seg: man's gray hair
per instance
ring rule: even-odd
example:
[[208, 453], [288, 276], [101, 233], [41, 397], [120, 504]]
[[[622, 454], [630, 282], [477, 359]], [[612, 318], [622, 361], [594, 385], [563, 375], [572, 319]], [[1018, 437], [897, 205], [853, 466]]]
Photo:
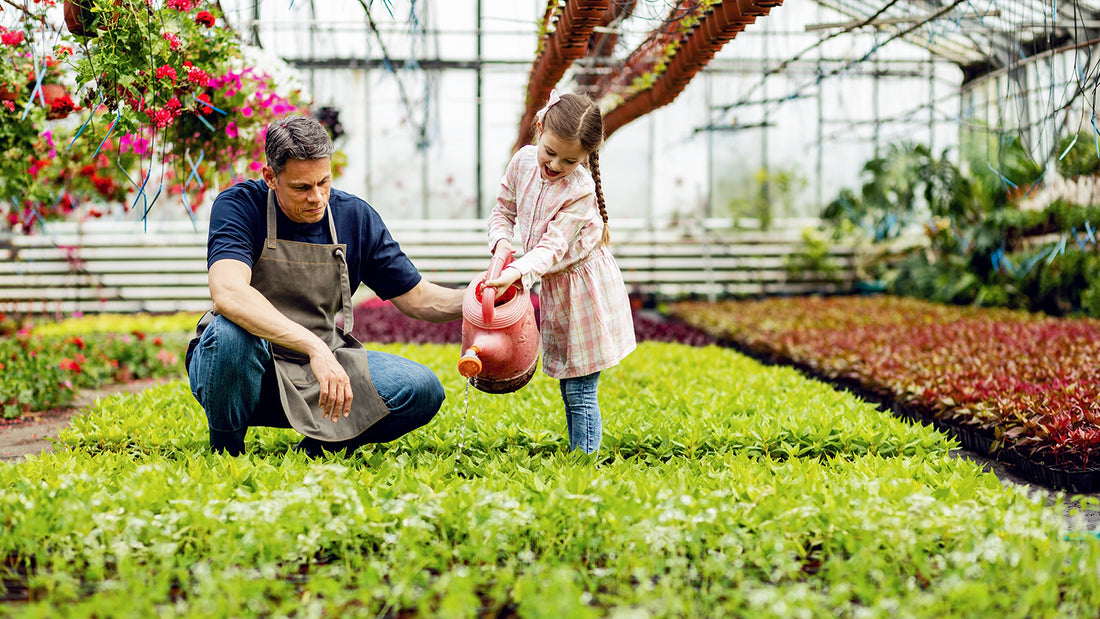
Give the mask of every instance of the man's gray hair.
[[312, 160], [331, 158], [335, 150], [331, 137], [324, 125], [315, 119], [307, 116], [291, 116], [270, 122], [266, 131], [265, 152], [268, 166], [278, 175], [285, 169], [286, 163], [289, 159]]

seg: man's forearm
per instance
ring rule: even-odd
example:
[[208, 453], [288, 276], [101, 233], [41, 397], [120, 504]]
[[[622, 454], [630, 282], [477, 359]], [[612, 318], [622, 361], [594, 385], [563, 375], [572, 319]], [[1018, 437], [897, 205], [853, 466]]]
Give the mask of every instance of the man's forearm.
[[312, 355], [321, 347], [326, 347], [323, 341], [303, 326], [291, 320], [281, 313], [261, 294], [249, 286], [247, 291], [238, 291], [215, 303], [216, 311], [250, 333], [271, 342], [307, 355]]
[[462, 300], [464, 293], [464, 289], [452, 289], [423, 280], [419, 284], [406, 294], [396, 297], [392, 301], [397, 308], [409, 317], [436, 323], [448, 322], [460, 318], [462, 314]]

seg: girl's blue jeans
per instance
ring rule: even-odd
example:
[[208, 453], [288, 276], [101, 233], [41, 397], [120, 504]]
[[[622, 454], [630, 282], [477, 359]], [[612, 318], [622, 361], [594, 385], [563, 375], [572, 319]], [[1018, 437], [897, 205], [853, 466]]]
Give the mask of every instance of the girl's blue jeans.
[[[212, 451], [239, 454], [244, 452], [244, 437], [249, 426], [291, 427], [280, 402], [270, 344], [219, 314], [205, 329], [196, 345], [188, 351], [187, 366], [191, 389], [207, 416]], [[440, 409], [445, 396], [441, 382], [428, 367], [387, 352], [368, 351], [368, 364], [372, 382], [390, 413], [355, 438], [337, 443], [325, 442], [306, 437], [297, 447], [310, 455], [320, 455], [322, 449], [336, 451], [347, 448], [349, 454], [360, 445], [392, 441], [429, 422]]]
[[579, 449], [589, 454], [598, 454], [602, 438], [602, 421], [597, 396], [598, 382], [600, 371], [585, 376], [562, 379], [559, 384], [566, 412], [567, 424], [571, 450]]

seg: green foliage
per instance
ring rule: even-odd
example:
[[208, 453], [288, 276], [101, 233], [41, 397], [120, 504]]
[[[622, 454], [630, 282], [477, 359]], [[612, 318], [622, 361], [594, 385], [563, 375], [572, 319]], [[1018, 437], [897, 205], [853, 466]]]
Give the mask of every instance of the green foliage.
[[808, 182], [797, 168], [760, 168], [741, 186], [737, 188], [739, 196], [729, 199], [728, 206], [730, 215], [735, 221], [745, 216], [757, 219], [760, 229], [769, 229], [774, 218], [778, 216], [790, 215], [794, 209], [794, 203]]
[[1078, 134], [1063, 136], [1058, 143], [1059, 158], [1056, 164], [1058, 173], [1064, 177], [1071, 178], [1096, 174], [1100, 171], [1100, 159], [1097, 155], [1095, 133], [1091, 131], [1083, 131]]
[[1085, 303], [1084, 293], [1100, 279], [1100, 260], [1094, 222], [1100, 222], [1100, 206], [1078, 206], [1058, 201], [1041, 210], [1023, 210], [1007, 207], [991, 213], [980, 222], [966, 229], [945, 228], [932, 237], [932, 251], [912, 255], [900, 263], [889, 290], [894, 293], [948, 303], [1011, 307], [1061, 316], [1080, 314], [1098, 316]]
[[798, 250], [788, 256], [785, 262], [785, 267], [788, 272], [796, 275], [808, 273], [814, 273], [826, 281], [833, 282], [840, 282], [840, 267], [831, 256], [829, 241], [812, 228], [807, 228], [802, 231], [802, 243]]
[[366, 447], [350, 459], [334, 455], [314, 462], [290, 450], [296, 433], [274, 429], [251, 430], [247, 455], [236, 458], [208, 454], [204, 416], [182, 382], [105, 400], [61, 436], [62, 450], [0, 468], [0, 518], [11, 524], [0, 531], [6, 583], [30, 587], [33, 600], [10, 610], [14, 616], [451, 616], [847, 616], [928, 618], [959, 615], [1092, 617], [1100, 600], [1100, 544], [1091, 538], [1068, 540], [1061, 515], [949, 452], [955, 445], [941, 434], [903, 422], [788, 369], [766, 368], [728, 350], [648, 343], [600, 381], [606, 436], [600, 459], [568, 452], [556, 382], [540, 374], [520, 392], [498, 397], [471, 391], [466, 428], [462, 382], [453, 368], [456, 351], [452, 346], [379, 346], [426, 364], [442, 377], [448, 398], [434, 422], [393, 443]]
[[961, 144], [962, 158], [966, 160], [977, 189], [977, 196], [983, 212], [991, 212], [1006, 206], [1027, 193], [1043, 176], [1044, 168], [1022, 145], [1017, 133], [1003, 133], [980, 129], [964, 133]]
[[949, 217], [959, 221], [970, 221], [979, 214], [971, 181], [946, 159], [946, 153], [939, 158], [934, 157], [925, 145], [902, 143], [892, 145], [885, 156], [869, 160], [862, 169], [866, 180], [858, 195], [848, 189], [842, 190], [838, 198], [825, 207], [821, 216], [840, 232], [857, 232], [876, 242], [896, 238], [907, 227], [929, 216]]

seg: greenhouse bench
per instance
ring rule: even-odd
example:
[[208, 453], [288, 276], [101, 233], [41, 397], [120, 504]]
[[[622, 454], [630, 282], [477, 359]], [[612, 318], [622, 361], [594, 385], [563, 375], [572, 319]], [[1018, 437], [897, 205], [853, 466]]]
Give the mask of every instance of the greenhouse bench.
[[[79, 223], [53, 222], [31, 235], [0, 234], [0, 312], [32, 313], [201, 311], [210, 308], [205, 259], [206, 224], [187, 221], [143, 222], [98, 220]], [[621, 219], [612, 226], [612, 249], [632, 294], [665, 297], [689, 295], [744, 296], [841, 292], [850, 289], [854, 280], [855, 250], [842, 245], [830, 246], [824, 261], [831, 266], [825, 271], [792, 267], [804, 250], [802, 228], [816, 224], [816, 220], [798, 220], [766, 231], [734, 228], [729, 220], [717, 219], [678, 225]], [[465, 220], [395, 220], [387, 222], [393, 235], [428, 280], [451, 287], [465, 286], [489, 263], [483, 221]]]

